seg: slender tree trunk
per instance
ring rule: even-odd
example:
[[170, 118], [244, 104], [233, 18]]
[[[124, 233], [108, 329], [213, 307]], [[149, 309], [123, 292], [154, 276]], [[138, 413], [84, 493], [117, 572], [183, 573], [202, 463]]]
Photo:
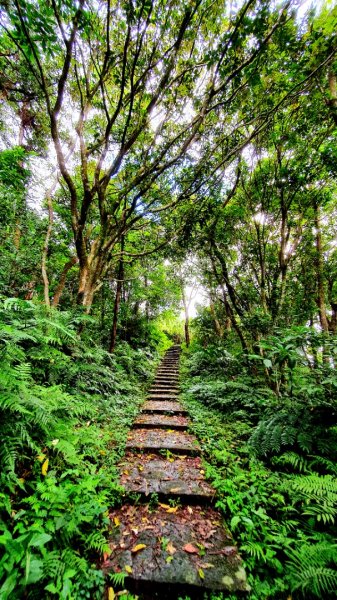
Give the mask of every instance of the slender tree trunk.
[[[124, 263], [123, 254], [121, 255], [119, 263], [117, 285], [114, 305], [113, 318], [113, 322], [111, 332], [109, 351], [111, 353], [113, 353], [116, 345], [117, 335], [118, 316], [121, 298], [124, 278]], [[121, 241], [121, 252], [123, 253], [124, 247], [124, 235]]]
[[187, 347], [189, 347], [190, 343], [190, 339], [189, 320], [189, 308], [185, 292], [183, 282], [182, 285], [182, 297], [184, 309], [185, 319], [184, 327], [185, 337], [185, 342]]
[[323, 270], [324, 266], [323, 261], [322, 240], [320, 219], [319, 208], [316, 202], [314, 204], [315, 225], [316, 233], [316, 258], [315, 258], [317, 290], [317, 301], [320, 323], [324, 332], [329, 332], [329, 323], [327, 317], [325, 300], [324, 277]]
[[53, 225], [54, 216], [53, 212], [52, 197], [52, 189], [47, 192], [46, 196], [48, 211], [48, 225], [44, 242], [43, 251], [42, 249], [41, 268], [42, 276], [44, 287], [44, 297], [45, 305], [50, 309], [49, 286], [49, 280], [47, 272], [47, 260], [48, 256], [49, 244], [50, 239]]
[[222, 338], [223, 336], [223, 329], [220, 324], [219, 320], [217, 318], [214, 303], [212, 299], [210, 299], [210, 312], [212, 316], [214, 327], [216, 334], [219, 338]]
[[65, 264], [61, 274], [59, 283], [57, 287], [56, 288], [52, 302], [52, 305], [55, 309], [58, 305], [65, 286], [67, 275], [69, 271], [78, 261], [77, 257], [73, 257]]

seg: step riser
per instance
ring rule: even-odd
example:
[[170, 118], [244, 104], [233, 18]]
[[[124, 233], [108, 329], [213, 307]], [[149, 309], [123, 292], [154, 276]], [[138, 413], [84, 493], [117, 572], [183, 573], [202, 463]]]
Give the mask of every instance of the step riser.
[[[186, 425], [172, 424], [174, 425], [164, 424], [160, 424], [160, 428], [166, 430], [168, 430], [187, 431], [188, 427]], [[150, 424], [152, 423], [144, 423], [138, 422], [136, 421], [133, 426], [133, 427], [145, 429], [155, 429], [159, 428], [157, 423]]]

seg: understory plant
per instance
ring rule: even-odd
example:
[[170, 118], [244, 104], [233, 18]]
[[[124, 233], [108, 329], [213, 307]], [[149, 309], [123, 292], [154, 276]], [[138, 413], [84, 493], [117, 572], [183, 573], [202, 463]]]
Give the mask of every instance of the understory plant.
[[104, 577], [97, 565], [102, 553], [110, 551], [107, 544], [108, 510], [120, 501], [121, 489], [118, 484], [116, 464], [123, 452], [127, 432], [142, 400], [147, 379], [151, 376], [157, 355], [147, 349], [132, 350], [128, 344], [120, 344], [114, 355], [110, 355], [92, 341], [82, 342], [77, 333], [78, 322], [72, 313], [45, 310], [43, 306], [25, 300], [11, 299], [1, 303], [0, 348], [1, 361], [0, 382], [0, 435], [2, 442], [0, 452], [0, 596], [2, 600], [40, 597], [43, 589], [43, 598], [103, 598]]
[[[306, 359], [301, 348], [306, 341], [296, 332], [293, 336], [291, 352], [296, 364], [285, 365], [281, 384], [277, 390], [270, 382], [270, 372], [266, 374], [265, 369], [272, 370], [272, 348], [263, 360], [253, 357], [248, 365], [235, 369], [237, 356], [230, 359], [228, 349], [224, 343], [223, 362], [219, 356], [222, 347], [202, 349], [195, 341], [184, 357], [184, 400], [193, 418], [193, 430], [202, 442], [205, 455], [205, 472], [217, 492], [217, 506], [223, 513], [239, 547], [251, 587], [250, 600], [317, 598], [335, 598], [337, 587], [337, 504], [336, 465], [337, 441], [336, 437], [334, 387], [335, 376], [333, 364], [323, 360], [312, 368], [305, 364]], [[283, 339], [278, 338], [278, 353], [286, 344]], [[316, 387], [321, 387], [317, 394], [312, 390]]]

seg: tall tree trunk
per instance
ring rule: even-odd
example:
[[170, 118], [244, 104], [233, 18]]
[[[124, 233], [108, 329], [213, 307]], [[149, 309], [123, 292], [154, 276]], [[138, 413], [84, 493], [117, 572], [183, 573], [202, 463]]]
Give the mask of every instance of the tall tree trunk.
[[121, 298], [124, 278], [124, 259], [123, 255], [124, 245], [124, 235], [121, 241], [121, 255], [119, 263], [117, 285], [114, 305], [113, 318], [113, 322], [111, 332], [109, 351], [111, 353], [113, 353], [116, 345], [117, 335], [118, 316]]
[[77, 257], [74, 256], [65, 264], [61, 274], [59, 283], [57, 287], [56, 288], [52, 302], [52, 305], [55, 309], [58, 305], [65, 286], [67, 275], [69, 271], [78, 261]]
[[317, 202], [315, 200], [314, 205], [314, 215], [316, 234], [315, 233], [316, 251], [315, 263], [316, 269], [317, 297], [317, 301], [320, 323], [324, 332], [329, 332], [329, 324], [326, 312], [325, 296], [323, 267], [324, 267], [323, 261], [322, 240], [321, 227], [319, 209]]
[[189, 347], [190, 343], [190, 339], [189, 320], [189, 306], [187, 301], [183, 283], [182, 284], [182, 297], [184, 309], [185, 319], [184, 327], [185, 337], [185, 342], [187, 347]]
[[53, 225], [54, 216], [53, 212], [52, 197], [52, 189], [47, 192], [46, 196], [48, 211], [48, 225], [45, 238], [42, 252], [41, 265], [41, 270], [44, 287], [44, 297], [45, 305], [50, 309], [49, 286], [49, 280], [47, 270], [47, 260], [48, 256], [49, 244], [50, 239]]
[[223, 329], [221, 326], [216, 314], [215, 307], [214, 303], [212, 298], [210, 298], [210, 311], [213, 321], [214, 327], [216, 334], [219, 338], [223, 338]]

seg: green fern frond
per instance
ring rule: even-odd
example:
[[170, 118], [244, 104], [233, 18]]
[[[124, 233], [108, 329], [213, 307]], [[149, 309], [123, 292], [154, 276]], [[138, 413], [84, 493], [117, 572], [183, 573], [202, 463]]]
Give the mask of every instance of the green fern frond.
[[313, 545], [305, 544], [298, 549], [287, 551], [289, 561], [287, 562], [288, 576], [292, 591], [300, 589], [304, 593], [309, 591], [319, 598], [323, 598], [328, 594], [335, 592], [337, 589], [337, 545], [325, 543], [320, 543]]

